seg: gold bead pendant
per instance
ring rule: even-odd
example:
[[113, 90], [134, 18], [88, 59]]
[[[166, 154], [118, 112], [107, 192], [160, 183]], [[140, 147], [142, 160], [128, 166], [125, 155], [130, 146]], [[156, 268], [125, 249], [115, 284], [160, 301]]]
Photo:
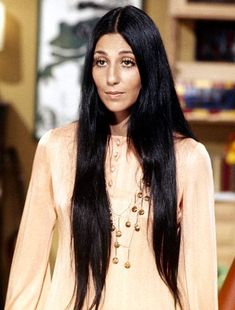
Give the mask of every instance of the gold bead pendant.
[[112, 261], [114, 264], [118, 264], [119, 260], [118, 257], [114, 257], [112, 260]]
[[138, 198], [142, 198], [143, 197], [143, 193], [141, 192], [140, 191], [137, 195]]
[[129, 261], [127, 261], [124, 265], [125, 268], [128, 269], [132, 266], [131, 265]]
[[144, 198], [145, 201], [149, 201], [150, 200], [150, 196], [146, 195]]
[[131, 228], [131, 222], [129, 221], [128, 220], [125, 224], [125, 226], [129, 228], [130, 226]]
[[115, 249], [116, 248], [119, 248], [120, 246], [120, 244], [117, 240], [114, 244]]
[[145, 213], [143, 209], [140, 209], [138, 213], [140, 214], [138, 215], [144, 215], [144, 213]]
[[135, 226], [135, 231], [138, 231], [136, 232], [140, 231], [140, 227], [137, 223]]
[[132, 208], [132, 212], [137, 212], [138, 209], [137, 206], [133, 206]]
[[116, 237], [121, 237], [122, 236], [122, 232], [119, 230], [117, 231], [116, 232]]

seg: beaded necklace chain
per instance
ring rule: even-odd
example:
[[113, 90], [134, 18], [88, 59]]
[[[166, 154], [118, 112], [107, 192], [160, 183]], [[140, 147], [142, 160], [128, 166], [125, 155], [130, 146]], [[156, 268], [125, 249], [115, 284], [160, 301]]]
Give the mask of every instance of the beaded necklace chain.
[[[120, 213], [115, 212], [113, 209], [111, 210], [112, 222], [112, 230], [114, 233], [115, 239], [113, 244], [115, 251], [114, 250], [115, 255], [111, 261], [115, 264], [119, 263], [118, 253], [118, 249], [121, 247], [127, 248], [127, 257], [125, 262], [124, 267], [128, 269], [131, 267], [130, 258], [130, 250], [134, 234], [140, 232], [141, 228], [139, 224], [139, 217], [143, 216], [145, 213], [144, 205], [144, 201], [148, 202], [148, 207], [149, 205], [150, 199], [149, 195], [144, 193], [143, 181], [141, 179], [139, 191], [135, 194], [134, 198], [134, 202], [131, 202], [127, 208]], [[121, 229], [121, 221], [124, 217], [125, 220], [125, 227], [128, 229], [132, 229], [131, 236], [129, 241], [127, 245], [122, 244], [121, 239], [124, 233]], [[134, 220], [131, 221], [131, 214], [135, 214]], [[128, 214], [128, 216], [124, 216], [124, 214]]]
[[[149, 210], [150, 200], [149, 191], [149, 187], [144, 185], [143, 179], [139, 179], [139, 181], [136, 180], [136, 182], [138, 189], [129, 203], [125, 209], [118, 213], [111, 205], [110, 212], [112, 213], [110, 214], [112, 227], [112, 245], [114, 248], [114, 256], [112, 259], [113, 264], [120, 264], [120, 255], [118, 255], [121, 247], [122, 248], [126, 249], [127, 253], [124, 264], [124, 267], [128, 269], [131, 267], [130, 258], [130, 252], [133, 239], [134, 235], [139, 233], [141, 230], [140, 222], [139, 219]], [[119, 148], [116, 151], [114, 147], [114, 142], [112, 138], [111, 138], [108, 145], [107, 156], [107, 165], [108, 171], [110, 175], [115, 172], [115, 167], [112, 162], [112, 159], [116, 163], [121, 155], [123, 150], [121, 146], [123, 142], [119, 139], [115, 139], [115, 146]], [[108, 178], [107, 182], [107, 186], [109, 187], [113, 186], [113, 182], [112, 178]], [[129, 235], [128, 241], [124, 243], [124, 236], [126, 236]]]

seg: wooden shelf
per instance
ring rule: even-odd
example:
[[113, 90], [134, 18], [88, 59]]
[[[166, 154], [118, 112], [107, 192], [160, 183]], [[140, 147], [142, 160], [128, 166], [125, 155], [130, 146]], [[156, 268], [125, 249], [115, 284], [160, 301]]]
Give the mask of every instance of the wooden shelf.
[[[205, 87], [213, 87], [214, 84], [223, 84], [226, 89], [234, 87], [235, 81], [235, 63], [217, 62], [182, 61], [182, 59], [189, 60], [194, 58], [196, 42], [195, 35], [195, 21], [202, 20], [235, 21], [235, 4], [221, 4], [201, 2], [200, 3], [190, 2], [186, 0], [169, 0], [169, 14], [170, 36], [168, 46], [168, 57], [173, 70], [174, 77], [177, 85], [188, 83], [197, 84], [197, 87], [202, 87], [201, 81]], [[187, 119], [188, 119], [194, 133], [198, 139], [208, 147], [214, 159], [214, 175], [218, 191], [221, 187], [220, 164], [223, 157], [225, 144], [231, 132], [235, 132], [235, 110], [227, 111], [229, 110], [213, 113], [205, 109], [193, 109], [184, 113]], [[219, 265], [229, 266], [234, 257], [235, 237], [235, 228], [234, 224], [235, 218], [235, 193], [221, 192], [215, 192], [215, 206], [217, 239], [218, 261]], [[178, 91], [180, 97], [182, 95], [179, 90]]]
[[207, 123], [213, 125], [230, 125], [231, 127], [235, 127], [235, 110], [231, 110], [227, 111], [222, 110], [221, 112], [213, 113], [205, 109], [195, 109], [189, 112], [184, 112], [185, 115], [188, 121], [192, 123], [202, 123], [200, 122]]
[[217, 62], [207, 62], [201, 61], [187, 62], [177, 61], [176, 66], [175, 75], [176, 73], [177, 80], [206, 80], [222, 82], [235, 82], [235, 63]]
[[[216, 192], [215, 195], [215, 201], [218, 202], [234, 202], [235, 204], [235, 192]], [[234, 203], [234, 207], [235, 209], [235, 205]]]
[[184, 19], [204, 19], [225, 20], [229, 20], [234, 21], [235, 17], [235, 4], [230, 4], [206, 3], [195, 3], [189, 2], [186, 0], [171, 0], [170, 7], [170, 14], [172, 17]]

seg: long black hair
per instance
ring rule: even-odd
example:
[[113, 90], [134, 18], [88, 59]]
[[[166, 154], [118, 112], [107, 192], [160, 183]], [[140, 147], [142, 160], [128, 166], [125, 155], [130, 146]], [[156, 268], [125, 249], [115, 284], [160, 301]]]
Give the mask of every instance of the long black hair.
[[92, 278], [95, 290], [95, 296], [89, 309], [98, 309], [105, 281], [110, 258], [111, 232], [110, 202], [106, 188], [105, 167], [106, 146], [110, 135], [110, 115], [99, 98], [92, 76], [93, 56], [96, 44], [100, 37], [109, 33], [119, 33], [131, 47], [136, 59], [141, 78], [141, 88], [138, 99], [132, 107], [127, 127], [127, 135], [137, 154], [143, 170], [143, 177], [145, 185], [150, 185], [151, 201], [151, 206], [153, 214], [153, 223], [152, 244], [154, 251], [157, 271], [172, 293], [175, 303], [181, 305], [180, 294], [177, 284], [180, 238], [180, 228], [177, 223], [177, 216], [176, 167], [174, 145], [174, 135], [185, 137], [193, 137], [179, 104], [165, 50], [159, 32], [151, 18], [143, 11], [132, 6], [118, 7], [110, 11], [99, 20], [91, 36], [86, 55], [82, 88], [82, 96], [77, 137], [77, 157], [75, 182], [72, 199], [72, 232], [75, 260], [76, 282], [76, 296], [75, 309], [81, 310]]

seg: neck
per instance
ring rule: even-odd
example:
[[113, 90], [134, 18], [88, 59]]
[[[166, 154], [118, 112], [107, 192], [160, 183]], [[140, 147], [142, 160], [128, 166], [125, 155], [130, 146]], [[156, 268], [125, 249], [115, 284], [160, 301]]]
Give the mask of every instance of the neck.
[[122, 136], [127, 136], [127, 127], [128, 117], [126, 117], [126, 118], [120, 121], [116, 121], [110, 125], [111, 134], [113, 135]]

